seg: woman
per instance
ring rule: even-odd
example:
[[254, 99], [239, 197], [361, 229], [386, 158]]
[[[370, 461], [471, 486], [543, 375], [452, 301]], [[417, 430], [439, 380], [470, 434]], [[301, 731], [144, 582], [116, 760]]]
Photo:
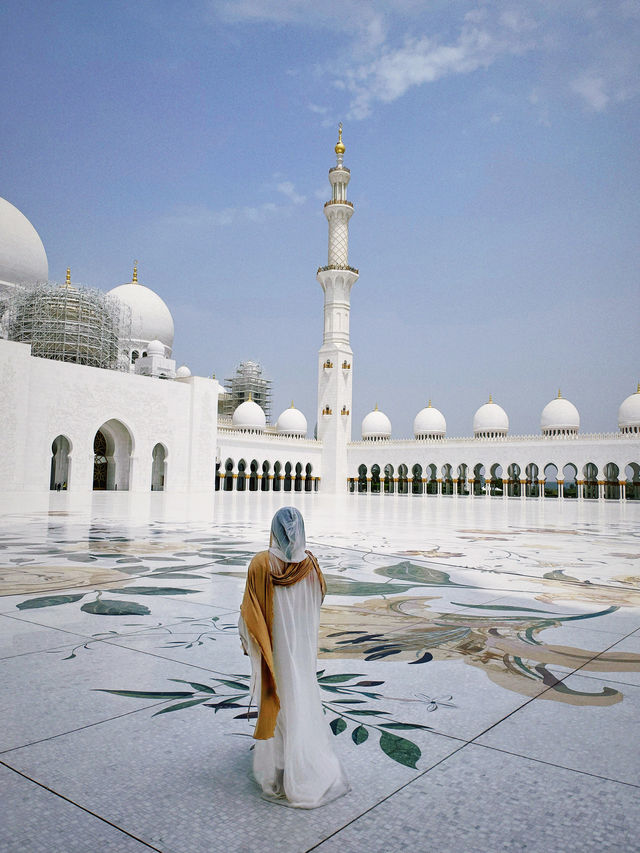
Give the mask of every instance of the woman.
[[252, 665], [252, 694], [260, 705], [255, 734], [253, 773], [265, 797], [293, 807], [316, 808], [344, 794], [350, 789], [343, 768], [334, 752], [328, 725], [325, 719], [316, 676], [317, 648], [320, 608], [325, 591], [324, 578], [315, 557], [306, 549], [304, 523], [300, 512], [291, 506], [277, 511], [272, 521], [269, 550], [256, 554], [249, 567], [239, 626], [245, 652], [250, 654]]

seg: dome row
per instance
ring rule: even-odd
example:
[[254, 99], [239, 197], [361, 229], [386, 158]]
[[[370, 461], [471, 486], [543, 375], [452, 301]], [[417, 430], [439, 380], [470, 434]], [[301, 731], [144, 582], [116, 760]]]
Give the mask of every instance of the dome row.
[[[580, 415], [574, 404], [563, 398], [559, 392], [558, 397], [550, 401], [542, 410], [540, 424], [542, 434], [548, 436], [577, 434], [580, 426]], [[473, 432], [475, 438], [496, 438], [507, 435], [509, 427], [509, 420], [504, 408], [493, 402], [491, 395], [489, 401], [480, 407], [476, 412], [473, 419]], [[446, 421], [442, 413], [429, 402], [428, 406], [419, 411], [414, 420], [413, 431], [416, 439], [439, 440], [446, 436]], [[624, 433], [640, 433], [640, 383], [636, 392], [625, 399], [619, 408], [618, 421], [620, 431]], [[390, 420], [376, 405], [375, 409], [364, 417], [362, 424], [362, 439], [368, 440], [390, 439], [392, 429]]]
[[[235, 410], [232, 417], [232, 424], [237, 429], [250, 432], [263, 432], [266, 426], [266, 417], [262, 408], [251, 399], [243, 402]], [[307, 433], [307, 421], [303, 413], [293, 406], [293, 401], [291, 407], [283, 411], [276, 421], [276, 433], [282, 435], [305, 437]]]

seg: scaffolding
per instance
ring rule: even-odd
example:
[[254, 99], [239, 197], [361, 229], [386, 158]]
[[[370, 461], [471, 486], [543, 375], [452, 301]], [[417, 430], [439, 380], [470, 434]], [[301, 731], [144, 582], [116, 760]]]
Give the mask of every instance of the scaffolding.
[[131, 331], [131, 310], [118, 299], [99, 290], [71, 284], [68, 275], [66, 284], [62, 285], [51, 282], [15, 292], [8, 302], [7, 331], [9, 340], [31, 344], [31, 355], [38, 357], [115, 370], [129, 370], [129, 354], [127, 349]]
[[238, 406], [245, 401], [251, 399], [263, 409], [267, 423], [271, 423], [271, 381], [263, 376], [261, 365], [253, 360], [239, 363], [234, 377], [225, 380], [225, 386], [226, 394], [223, 399], [221, 415], [231, 417]]

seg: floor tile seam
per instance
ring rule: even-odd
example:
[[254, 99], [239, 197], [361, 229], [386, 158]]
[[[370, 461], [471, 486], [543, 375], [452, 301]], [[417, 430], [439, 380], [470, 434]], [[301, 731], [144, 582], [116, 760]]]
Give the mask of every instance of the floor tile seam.
[[[129, 711], [89, 723], [70, 730], [60, 732], [38, 740], [5, 749], [0, 751], [0, 756], [26, 749], [63, 737], [78, 733], [88, 729], [102, 725], [136, 714], [164, 705], [176, 700], [164, 699]], [[1, 758], [0, 763], [4, 763]], [[17, 772], [21, 772], [12, 767]]]
[[[464, 566], [447, 562], [439, 562], [432, 558], [410, 556], [409, 560], [436, 566], [440, 569], [450, 568], [455, 570], [488, 573], [500, 576], [517, 577], [539, 581], [546, 580], [539, 576], [520, 572], [504, 571], [482, 566]], [[366, 555], [385, 557], [396, 559], [407, 559], [407, 555], [403, 555], [398, 552], [388, 553], [345, 546], [338, 546], [324, 544], [320, 547], [338, 548]], [[613, 584], [589, 583], [589, 588], [620, 589], [630, 589], [627, 587]], [[584, 587], [583, 582], [577, 581], [559, 580], [555, 582], [574, 587]], [[316, 548], [318, 543], [312, 543]]]
[[[471, 739], [469, 743], [474, 744], [481, 738], [508, 719], [516, 714], [535, 701], [539, 701], [541, 697], [555, 688], [555, 684], [548, 686], [526, 701], [517, 707], [513, 709], [507, 714]], [[586, 665], [597, 657], [596, 655], [576, 669], [569, 672], [561, 678], [556, 679], [557, 682], [563, 682], [571, 676], [576, 674]]]
[[153, 652], [142, 649], [131, 648], [130, 646], [123, 646], [113, 640], [107, 639], [109, 640], [101, 640], [106, 644], [111, 645], [118, 648], [136, 653], [158, 658], [158, 659], [172, 663], [178, 666], [185, 666], [192, 667], [207, 673], [214, 673], [217, 671], [201, 665], [180, 660]]
[[440, 759], [432, 765], [414, 776], [414, 777], [386, 795], [360, 813], [349, 820], [342, 826], [335, 830], [311, 847], [305, 849], [303, 853], [311, 853], [327, 841], [337, 836], [346, 829], [360, 820], [386, 802], [391, 799], [418, 780], [423, 777], [468, 746], [471, 742], [463, 742], [459, 747]]
[[149, 850], [157, 851], [157, 853], [164, 853], [161, 849], [150, 844], [139, 837], [119, 826], [106, 818], [86, 807], [81, 805], [68, 797], [23, 772], [18, 770], [0, 759], [0, 764], [21, 777], [72, 806], [104, 823], [141, 844]]
[[[606, 684], [618, 685], [633, 688], [640, 689], [640, 684], [611, 678], [603, 678], [598, 673], [593, 671], [587, 672], [574, 670], [567, 674], [567, 676], [578, 673], [580, 677], [590, 678], [591, 679], [600, 681]], [[550, 671], [555, 675], [551, 669]], [[606, 671], [610, 673], [610, 670]]]
[[478, 743], [469, 744], [474, 747], [491, 750], [516, 757], [528, 761], [559, 769], [565, 770], [569, 772], [591, 777], [637, 789], [640, 789], [640, 783], [635, 783], [602, 775], [600, 774], [554, 762], [549, 761], [532, 756], [488, 744]]

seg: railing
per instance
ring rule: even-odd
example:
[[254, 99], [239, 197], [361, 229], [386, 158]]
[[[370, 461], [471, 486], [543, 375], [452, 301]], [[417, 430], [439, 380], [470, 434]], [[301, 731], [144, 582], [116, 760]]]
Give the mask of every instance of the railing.
[[218, 435], [224, 435], [235, 436], [245, 441], [254, 441], [258, 442], [262, 440], [281, 442], [293, 442], [300, 444], [321, 448], [322, 442], [304, 437], [300, 437], [269, 432], [246, 432], [241, 429], [224, 426], [218, 424]]
[[337, 166], [329, 169], [329, 174], [330, 174], [336, 171], [345, 171], [350, 174], [350, 169], [344, 166]]
[[333, 199], [324, 203], [324, 207], [332, 205], [345, 205], [352, 208], [354, 207], [353, 202], [346, 200], [333, 200]]
[[334, 264], [330, 264], [322, 267], [319, 267], [317, 271], [318, 273], [326, 271], [334, 270], [343, 271], [349, 271], [359, 275], [359, 270], [355, 268], [345, 265]]
[[539, 434], [503, 436], [494, 438], [455, 437], [447, 437], [436, 439], [392, 439], [373, 442], [366, 440], [351, 441], [347, 447], [367, 447], [371, 448], [372, 444], [382, 445], [386, 447], [405, 447], [409, 445], [427, 445], [436, 444], [440, 447], [452, 444], [478, 444], [533, 443], [547, 445], [557, 441], [561, 442], [602, 441], [627, 441], [634, 438], [638, 442], [638, 435], [618, 432], [610, 433], [582, 433], [565, 436], [544, 436]]

